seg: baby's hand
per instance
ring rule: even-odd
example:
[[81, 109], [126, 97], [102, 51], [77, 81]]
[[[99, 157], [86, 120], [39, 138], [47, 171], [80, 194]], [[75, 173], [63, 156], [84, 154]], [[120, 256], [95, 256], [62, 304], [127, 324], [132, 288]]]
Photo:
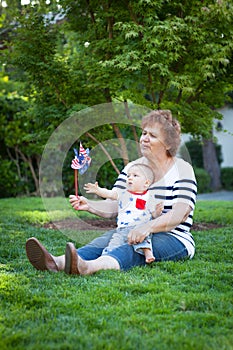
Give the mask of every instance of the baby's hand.
[[98, 187], [98, 182], [93, 183], [95, 184], [91, 183], [88, 183], [84, 185], [84, 190], [88, 193], [97, 193]]
[[164, 208], [163, 202], [158, 203], [156, 206], [156, 210], [155, 208], [156, 215], [157, 217], [161, 215]]

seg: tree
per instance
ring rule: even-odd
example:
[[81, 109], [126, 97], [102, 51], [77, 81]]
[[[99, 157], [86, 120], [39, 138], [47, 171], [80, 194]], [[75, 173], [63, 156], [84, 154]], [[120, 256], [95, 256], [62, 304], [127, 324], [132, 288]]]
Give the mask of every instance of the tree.
[[111, 67], [115, 72], [123, 70], [129, 73], [129, 81], [134, 76], [133, 88], [124, 89], [121, 93], [124, 97], [141, 103], [143, 95], [148, 97], [151, 108], [160, 108], [169, 106], [183, 124], [183, 131], [189, 132], [197, 137], [203, 137], [204, 144], [203, 151], [211, 149], [208, 155], [204, 154], [204, 158], [209, 160], [204, 164], [212, 179], [212, 188], [217, 190], [220, 186], [220, 175], [214, 147], [210, 147], [213, 142], [212, 138], [213, 118], [222, 118], [215, 110], [225, 103], [226, 92], [232, 89], [232, 83], [227, 71], [232, 53], [232, 5], [227, 1], [214, 1], [205, 6], [204, 2], [196, 1], [185, 3], [179, 3], [159, 1], [147, 1], [146, 3], [138, 1], [139, 2], [125, 2], [125, 6], [128, 10], [129, 15], [126, 19], [114, 23], [115, 36], [118, 42], [123, 44], [118, 46], [118, 52], [111, 57], [101, 62], [102, 67]]
[[[139, 1], [135, 2], [127, 1], [116, 2], [108, 1], [90, 1], [77, 4], [67, 0], [62, 3], [67, 7], [67, 16], [72, 29], [83, 33], [86, 41], [89, 43], [87, 56], [92, 60], [87, 59], [86, 70], [92, 71], [94, 78], [91, 83], [95, 88], [107, 78], [110, 82], [106, 84], [109, 96], [116, 96], [120, 98], [129, 99], [140, 104], [147, 104], [152, 108], [170, 108], [182, 123], [183, 131], [203, 139], [205, 146], [203, 152], [209, 148], [213, 150], [203, 157], [209, 161], [204, 163], [212, 179], [212, 188], [217, 190], [220, 186], [220, 175], [214, 147], [210, 147], [213, 142], [212, 137], [213, 119], [221, 119], [221, 115], [215, 111], [226, 102], [226, 92], [232, 89], [232, 81], [227, 73], [232, 53], [232, 4], [228, 1], [212, 1], [207, 3], [193, 0], [187, 3], [167, 1]], [[98, 78], [98, 72], [101, 72], [101, 82]]]
[[[11, 36], [9, 69], [14, 73], [13, 79], [21, 77], [26, 81], [25, 90], [33, 100], [33, 118], [38, 118], [40, 128], [45, 129], [45, 125], [51, 125], [52, 130], [76, 108], [93, 105], [114, 100], [129, 101], [152, 108], [170, 108], [182, 124], [182, 131], [190, 133], [197, 138], [211, 139], [214, 118], [222, 118], [215, 110], [222, 106], [227, 99], [227, 92], [232, 90], [232, 73], [229, 68], [232, 57], [233, 36], [232, 15], [232, 5], [229, 1], [223, 0], [178, 2], [161, 0], [133, 1], [90, 0], [84, 1], [60, 0], [60, 4], [64, 18], [55, 24], [54, 17], [60, 11], [56, 2], [52, 0], [48, 6], [41, 0], [35, 6], [19, 7], [12, 3], [12, 17], [14, 14], [18, 24]], [[110, 128], [121, 141], [122, 153], [127, 160], [126, 149], [120, 126], [113, 123]], [[103, 136], [96, 129], [95, 139], [101, 140]], [[213, 177], [218, 173], [209, 169]], [[55, 15], [48, 17], [49, 11]], [[213, 158], [211, 165], [215, 163]]]

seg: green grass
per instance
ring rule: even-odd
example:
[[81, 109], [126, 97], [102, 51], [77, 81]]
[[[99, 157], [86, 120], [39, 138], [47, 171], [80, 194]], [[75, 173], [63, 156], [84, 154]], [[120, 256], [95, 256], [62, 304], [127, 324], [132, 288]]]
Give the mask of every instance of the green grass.
[[201, 201], [197, 202], [197, 209], [195, 212], [195, 221], [197, 222], [216, 223], [224, 225], [231, 224], [233, 223], [233, 202], [231, 201]]
[[[50, 220], [51, 215], [46, 212], [40, 198], [0, 199], [0, 232], [1, 236], [0, 251], [0, 349], [34, 349], [38, 350], [57, 349], [132, 349], [179, 350], [183, 349], [208, 350], [233, 350], [233, 275], [232, 254], [233, 202], [198, 202], [195, 217], [195, 221], [220, 223], [223, 227], [211, 230], [193, 232], [197, 247], [196, 255], [192, 261], [159, 263], [147, 267], [135, 268], [128, 272], [102, 271], [92, 276], [80, 277], [36, 271], [29, 263], [25, 254], [25, 240], [34, 235], [43, 242], [53, 254], [63, 254], [66, 241], [72, 234], [43, 228], [42, 224]], [[54, 220], [73, 218], [74, 213], [57, 200], [51, 199], [53, 210], [51, 210]], [[73, 232], [74, 241], [78, 247], [101, 232]], [[84, 213], [75, 213], [84, 217]]]

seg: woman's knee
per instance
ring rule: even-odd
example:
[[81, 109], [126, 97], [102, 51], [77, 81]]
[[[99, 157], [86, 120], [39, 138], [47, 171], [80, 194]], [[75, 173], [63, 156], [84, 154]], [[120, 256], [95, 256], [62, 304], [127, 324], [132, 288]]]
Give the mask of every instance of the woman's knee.
[[156, 261], [164, 261], [173, 260], [173, 261], [187, 258], [188, 254], [188, 252], [185, 246], [176, 238], [164, 232], [156, 234], [154, 234], [152, 238], [153, 253]]

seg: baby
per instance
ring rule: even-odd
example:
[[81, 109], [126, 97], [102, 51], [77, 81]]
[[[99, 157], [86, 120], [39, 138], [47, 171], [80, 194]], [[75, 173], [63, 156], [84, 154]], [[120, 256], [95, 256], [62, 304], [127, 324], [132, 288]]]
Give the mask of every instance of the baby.
[[[114, 200], [118, 200], [118, 205], [117, 228], [108, 246], [104, 249], [103, 254], [123, 244], [127, 243], [127, 237], [130, 230], [136, 225], [138, 225], [148, 221], [161, 215], [163, 208], [162, 203], [156, 203], [154, 198], [150, 195], [149, 187], [154, 181], [154, 174], [152, 169], [148, 166], [144, 164], [135, 164], [129, 167], [127, 172], [126, 189], [123, 190], [115, 187], [111, 190], [99, 187], [97, 182], [85, 184], [84, 187], [87, 193], [94, 193], [103, 198], [106, 198]], [[153, 253], [151, 241], [151, 235], [147, 236], [143, 242], [133, 245], [136, 252], [145, 255], [145, 259], [146, 263], [150, 263], [155, 260]]]

